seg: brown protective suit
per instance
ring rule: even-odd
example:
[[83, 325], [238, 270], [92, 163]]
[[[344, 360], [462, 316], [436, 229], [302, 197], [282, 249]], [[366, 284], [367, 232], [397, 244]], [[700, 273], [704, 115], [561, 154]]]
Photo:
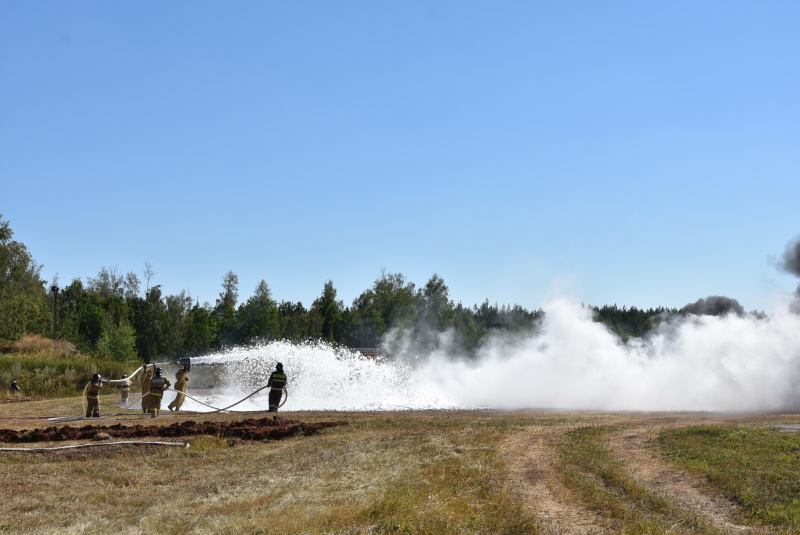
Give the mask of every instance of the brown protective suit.
[[189, 372], [184, 369], [181, 369], [176, 372], [175, 379], [176, 377], [176, 383], [173, 389], [177, 392], [176, 396], [174, 400], [169, 404], [168, 408], [172, 411], [172, 410], [176, 411], [180, 410], [185, 398], [185, 391], [186, 393], [189, 379]]
[[152, 370], [146, 368], [142, 375], [141, 380], [141, 385], [142, 395], [141, 404], [143, 413], [147, 413], [149, 408], [149, 395], [151, 384], [151, 379], [153, 374]]
[[85, 418], [95, 417], [99, 417], [99, 394], [102, 387], [102, 381], [91, 382], [87, 390], [86, 396], [87, 400], [86, 411]]
[[156, 418], [160, 412], [161, 402], [164, 390], [168, 388], [171, 384], [167, 379], [162, 376], [154, 376], [151, 380], [149, 395], [148, 409], [153, 419]]

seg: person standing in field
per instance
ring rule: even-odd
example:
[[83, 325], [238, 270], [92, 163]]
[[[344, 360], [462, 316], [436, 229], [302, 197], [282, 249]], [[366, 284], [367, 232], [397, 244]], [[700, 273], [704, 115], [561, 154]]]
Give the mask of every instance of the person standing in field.
[[164, 390], [170, 387], [171, 383], [166, 378], [162, 376], [162, 369], [159, 367], [155, 369], [155, 373], [150, 382], [150, 386], [148, 408], [152, 418], [156, 418], [159, 414]]
[[287, 382], [287, 378], [284, 372], [282, 363], [278, 362], [276, 366], [276, 370], [270, 375], [267, 385], [271, 387], [268, 400], [269, 406], [269, 412], [277, 412], [283, 395], [284, 388]]
[[86, 411], [85, 416], [86, 418], [95, 417], [95, 418], [99, 417], [99, 394], [102, 388], [103, 384], [102, 378], [99, 374], [95, 373], [92, 377], [91, 381], [87, 389], [86, 396], [87, 403], [86, 404]]
[[120, 392], [121, 398], [121, 402], [123, 406], [127, 404], [131, 387], [131, 383], [126, 374], [123, 374], [121, 377], [122, 381], [119, 383], [118, 388]]
[[20, 395], [20, 388], [17, 383], [16, 380], [12, 380], [11, 384], [10, 385], [10, 391], [12, 396], [17, 397]]
[[169, 411], [179, 411], [184, 401], [189, 379], [190, 362], [187, 357], [184, 361], [183, 357], [180, 362], [184, 363], [183, 367], [177, 371], [175, 376], [176, 382], [174, 389], [176, 392], [176, 398], [168, 405]]
[[141, 378], [141, 382], [140, 382], [142, 394], [141, 403], [143, 413], [148, 413], [149, 396], [151, 380], [152, 376], [152, 371], [145, 364], [145, 368]]

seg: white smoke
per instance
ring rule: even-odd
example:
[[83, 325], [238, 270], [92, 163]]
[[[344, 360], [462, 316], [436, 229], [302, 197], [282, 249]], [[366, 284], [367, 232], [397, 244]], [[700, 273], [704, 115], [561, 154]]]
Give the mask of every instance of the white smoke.
[[[652, 336], [623, 343], [602, 324], [593, 321], [588, 310], [568, 300], [556, 300], [544, 307], [545, 320], [537, 334], [509, 339], [493, 337], [478, 351], [477, 358], [461, 361], [453, 360], [444, 335], [437, 353], [373, 360], [352, 351], [320, 344], [293, 344], [282, 342], [196, 359], [191, 374], [202, 373], [202, 363], [218, 362], [227, 368], [225, 380], [203, 394], [205, 403], [226, 407], [264, 384], [277, 361], [282, 362], [289, 377], [289, 397], [283, 410], [384, 410], [482, 408], [517, 409], [521, 408], [611, 410], [771, 411], [800, 410], [800, 318], [783, 307], [767, 320], [732, 314], [725, 316], [691, 316], [677, 323], [663, 325]], [[234, 410], [264, 410], [266, 405], [266, 389]], [[205, 410], [188, 399], [184, 409]]]
[[452, 364], [441, 358], [434, 358], [424, 372], [439, 378], [442, 388], [462, 403], [505, 408], [550, 408], [640, 410], [698, 410], [721, 411], [790, 410], [800, 408], [800, 386], [797, 379], [800, 362], [800, 317], [783, 310], [766, 321], [734, 315], [693, 317], [679, 324], [665, 325], [651, 337], [623, 344], [601, 324], [592, 321], [588, 310], [568, 301], [556, 300], [545, 307], [545, 320], [540, 335], [512, 344], [495, 338], [481, 350], [475, 365]]

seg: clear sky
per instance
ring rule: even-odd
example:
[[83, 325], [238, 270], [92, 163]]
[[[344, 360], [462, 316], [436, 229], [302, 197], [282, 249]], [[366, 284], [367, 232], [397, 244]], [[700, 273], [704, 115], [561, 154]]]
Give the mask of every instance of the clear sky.
[[0, 3], [0, 211], [51, 281], [57, 272], [61, 284], [96, 276], [103, 267], [141, 274], [149, 261], [166, 295], [186, 292], [213, 305], [228, 270], [239, 275], [240, 302], [248, 298], [263, 278], [277, 299], [312, 303], [330, 279], [347, 306], [386, 269], [422, 286], [435, 273], [444, 279], [454, 300], [469, 306], [486, 300], [538, 308], [557, 296], [597, 305], [680, 307], [710, 294], [734, 297], [747, 309], [771, 310], [777, 296], [795, 291], [797, 279], [779, 272], [772, 262], [800, 232], [800, 3], [793, 1], [581, 1], [293, 2], [243, 1], [33, 2], [10, 0]]

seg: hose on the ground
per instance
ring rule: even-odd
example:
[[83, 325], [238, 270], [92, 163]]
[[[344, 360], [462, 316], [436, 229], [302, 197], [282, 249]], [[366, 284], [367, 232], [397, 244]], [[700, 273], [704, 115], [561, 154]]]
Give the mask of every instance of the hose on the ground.
[[90, 443], [53, 447], [19, 448], [0, 448], [0, 452], [17, 452], [40, 451], [61, 450], [88, 447], [92, 447], [124, 444], [145, 445], [155, 445], [176, 446], [180, 446], [185, 448], [189, 448], [189, 442], [169, 442], [147, 441], [117, 441], [115, 442], [106, 442]]
[[[244, 398], [229, 406], [224, 408], [217, 408], [207, 404], [185, 393], [183, 393], [185, 397], [189, 398], [198, 403], [209, 408], [214, 409], [214, 412], [222, 412], [227, 410], [241, 403], [267, 387], [271, 385], [265, 385], [250, 394]], [[285, 386], [282, 390], [283, 390], [284, 395], [282, 395], [283, 400], [278, 406], [278, 408], [282, 407], [288, 399], [288, 390]]]

